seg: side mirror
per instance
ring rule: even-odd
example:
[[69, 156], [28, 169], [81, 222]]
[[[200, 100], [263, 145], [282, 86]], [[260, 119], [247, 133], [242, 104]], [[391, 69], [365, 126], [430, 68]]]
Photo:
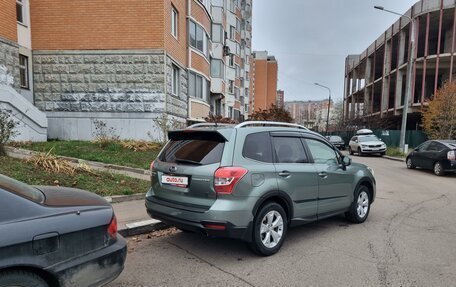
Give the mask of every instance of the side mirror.
[[344, 156], [342, 160], [344, 166], [350, 166], [352, 162], [351, 158], [347, 156]]
[[358, 140], [355, 140], [355, 143], [358, 143]]

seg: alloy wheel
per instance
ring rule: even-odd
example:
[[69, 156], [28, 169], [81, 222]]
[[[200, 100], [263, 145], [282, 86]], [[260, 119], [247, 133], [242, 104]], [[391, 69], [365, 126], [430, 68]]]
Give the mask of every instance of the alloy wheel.
[[281, 239], [282, 239], [284, 227], [284, 222], [282, 217], [280, 213], [274, 210], [270, 210], [264, 217], [261, 222], [260, 231], [260, 238], [264, 246], [268, 248], [273, 248], [278, 245]]
[[367, 215], [369, 207], [369, 198], [368, 194], [364, 191], [363, 191], [359, 194], [357, 202], [357, 213], [360, 218], [364, 218]]

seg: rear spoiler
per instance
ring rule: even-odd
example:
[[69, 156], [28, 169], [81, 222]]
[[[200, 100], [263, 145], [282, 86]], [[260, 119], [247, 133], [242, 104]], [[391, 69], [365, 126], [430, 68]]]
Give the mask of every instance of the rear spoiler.
[[185, 129], [185, 130], [168, 131], [168, 138], [171, 140], [207, 140], [219, 142], [224, 142], [228, 141], [228, 139], [216, 130]]

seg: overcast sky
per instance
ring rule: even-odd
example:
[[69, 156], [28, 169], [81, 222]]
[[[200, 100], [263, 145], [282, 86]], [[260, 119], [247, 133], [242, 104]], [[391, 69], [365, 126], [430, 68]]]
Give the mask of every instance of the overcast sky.
[[328, 97], [328, 91], [312, 84], [318, 82], [331, 88], [335, 101], [343, 99], [344, 74], [345, 58], [348, 54], [360, 54], [400, 17], [374, 9], [374, 5], [383, 6], [387, 9], [404, 13], [417, 1], [413, 0], [253, 0], [253, 50], [266, 50], [277, 58], [279, 65], [278, 88], [285, 90], [285, 100], [320, 100]]

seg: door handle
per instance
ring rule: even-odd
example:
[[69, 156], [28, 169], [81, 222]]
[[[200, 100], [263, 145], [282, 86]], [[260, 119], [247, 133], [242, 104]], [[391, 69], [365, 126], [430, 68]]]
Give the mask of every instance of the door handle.
[[329, 176], [328, 175], [326, 172], [321, 172], [318, 174], [321, 178], [325, 179]]
[[290, 172], [285, 170], [286, 171], [279, 172], [279, 176], [284, 177], [288, 177], [292, 174]]

